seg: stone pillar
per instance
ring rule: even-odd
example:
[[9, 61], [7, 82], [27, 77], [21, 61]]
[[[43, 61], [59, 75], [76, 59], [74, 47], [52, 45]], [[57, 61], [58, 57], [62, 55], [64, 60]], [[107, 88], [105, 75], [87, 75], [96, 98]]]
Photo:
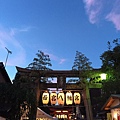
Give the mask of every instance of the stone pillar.
[[86, 114], [87, 120], [93, 120], [93, 116], [92, 112], [91, 103], [89, 89], [89, 83], [86, 83], [86, 86], [83, 92], [83, 98], [86, 110]]

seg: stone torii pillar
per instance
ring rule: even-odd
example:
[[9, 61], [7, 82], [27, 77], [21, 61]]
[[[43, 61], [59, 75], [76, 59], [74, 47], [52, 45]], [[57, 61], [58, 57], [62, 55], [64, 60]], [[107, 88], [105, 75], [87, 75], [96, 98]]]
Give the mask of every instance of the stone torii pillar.
[[87, 82], [83, 91], [83, 98], [85, 106], [86, 112], [86, 114], [87, 120], [93, 120], [93, 116], [92, 111], [91, 103], [89, 89], [89, 84]]
[[91, 102], [89, 89], [92, 88], [101, 88], [102, 84], [100, 83], [85, 83], [85, 86], [83, 92], [83, 98], [86, 110], [86, 114], [87, 120], [93, 120], [93, 116]]

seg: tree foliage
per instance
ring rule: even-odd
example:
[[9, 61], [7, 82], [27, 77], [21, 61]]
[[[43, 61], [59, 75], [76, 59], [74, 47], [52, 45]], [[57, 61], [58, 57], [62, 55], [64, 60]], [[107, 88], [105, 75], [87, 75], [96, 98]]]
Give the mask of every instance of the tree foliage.
[[13, 84], [12, 89], [14, 90], [13, 93], [14, 103], [12, 107], [12, 114], [14, 111], [14, 115], [11, 115], [12, 119], [17, 120], [19, 120], [23, 114], [25, 114], [26, 111], [26, 117], [30, 118], [28, 119], [31, 120], [35, 120], [36, 110], [36, 97], [35, 84], [33, 80], [27, 76], [19, 76], [19, 74], [16, 74], [16, 76], [13, 82]]
[[91, 70], [92, 69], [91, 64], [93, 63], [89, 62], [89, 60], [85, 55], [78, 51], [76, 51], [76, 54], [73, 67], [71, 68], [74, 70], [80, 70], [78, 71], [85, 70]]
[[[21, 116], [24, 114], [27, 109], [29, 109], [28, 113], [26, 114], [29, 118], [29, 120], [35, 120], [35, 108], [36, 104], [35, 99], [36, 101], [35, 96], [36, 98], [34, 91], [29, 86], [29, 84], [25, 85], [27, 86], [21, 86], [17, 81], [13, 84], [5, 83], [1, 83], [0, 86], [0, 97], [1, 95], [0, 101], [0, 105], [2, 110], [3, 110], [5, 117], [6, 117], [10, 120], [20, 120]], [[23, 107], [25, 106], [27, 105], [27, 107]]]
[[85, 55], [78, 51], [76, 51], [75, 59], [72, 67], [72, 70], [76, 70], [79, 71], [79, 75], [80, 74], [78, 79], [72, 78], [74, 79], [70, 79], [69, 78], [68, 83], [72, 82], [77, 83], [75, 82], [80, 82], [84, 81], [85, 82], [89, 76], [90, 75], [90, 71], [88, 70], [92, 70], [91, 64], [93, 63], [89, 62], [89, 60]]
[[51, 83], [51, 80], [48, 79], [48, 77], [41, 77], [40, 74], [44, 74], [46, 71], [51, 70], [53, 69], [49, 68], [52, 66], [50, 58], [48, 54], [44, 54], [44, 52], [43, 52], [39, 50], [38, 49], [38, 53], [36, 53], [37, 57], [33, 59], [33, 62], [28, 65], [27, 69], [36, 70], [41, 70], [39, 72], [33, 71], [31, 74], [31, 76], [35, 76], [31, 78], [37, 80], [35, 79], [39, 79], [40, 82], [46, 82]]
[[107, 78], [106, 81], [103, 82], [103, 86], [102, 88], [103, 92], [103, 96], [104, 96], [106, 100], [111, 94], [120, 93], [120, 86], [119, 88], [120, 80], [120, 48], [119, 39], [116, 39], [112, 41], [113, 45], [113, 46], [112, 48], [111, 42], [108, 41], [108, 50], [103, 53], [100, 57], [100, 58], [102, 61], [102, 70], [107, 74]]
[[29, 64], [27, 68], [34, 70], [50, 70], [52, 69], [48, 68], [52, 66], [51, 61], [48, 54], [44, 54], [44, 52], [43, 52], [39, 50], [38, 49], [38, 53], [36, 53], [37, 57], [33, 59], [33, 62]]
[[79, 77], [81, 81], [83, 80], [84, 81], [88, 80], [86, 79], [90, 77], [90, 70], [92, 70], [91, 64], [93, 63], [89, 62], [89, 60], [85, 55], [78, 51], [76, 51], [76, 54], [73, 66], [72, 65], [72, 70], [78, 70], [80, 74]]

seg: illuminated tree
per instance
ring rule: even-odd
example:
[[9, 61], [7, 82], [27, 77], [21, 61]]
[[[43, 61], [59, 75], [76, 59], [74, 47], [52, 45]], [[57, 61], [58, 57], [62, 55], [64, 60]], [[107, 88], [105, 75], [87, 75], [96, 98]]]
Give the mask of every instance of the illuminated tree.
[[119, 88], [120, 80], [120, 48], [119, 39], [116, 39], [112, 41], [113, 43], [113, 48], [110, 42], [108, 42], [108, 50], [103, 53], [100, 57], [100, 58], [102, 61], [102, 72], [103, 70], [106, 74], [107, 72], [107, 77], [106, 81], [103, 81], [103, 86], [102, 88], [103, 92], [103, 96], [105, 99], [106, 100], [111, 94], [120, 93], [120, 86]]

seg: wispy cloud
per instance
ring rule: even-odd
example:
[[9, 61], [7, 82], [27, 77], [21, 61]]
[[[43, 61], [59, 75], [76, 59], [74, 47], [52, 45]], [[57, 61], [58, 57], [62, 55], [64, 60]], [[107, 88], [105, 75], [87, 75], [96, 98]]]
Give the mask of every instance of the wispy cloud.
[[51, 52], [46, 52], [44, 51], [45, 54], [48, 54], [51, 60], [54, 61], [58, 62], [58, 64], [62, 64], [67, 61], [66, 60], [65, 58], [61, 58], [55, 55], [50, 53]]
[[5, 50], [5, 46], [6, 47], [12, 51], [12, 55], [9, 56], [9, 61], [8, 59], [7, 65], [9, 65], [14, 66], [23, 64], [25, 61], [26, 54], [24, 49], [21, 44], [20, 44], [16, 38], [17, 37], [15, 37], [18, 32], [21, 32], [21, 30], [23, 31], [22, 29], [14, 28], [7, 29], [3, 27], [0, 26], [0, 51], [3, 51], [1, 52], [0, 53], [0, 57], [1, 55], [0, 59], [1, 57], [0, 61], [4, 62], [5, 60], [6, 54], [7, 56], [7, 51]]
[[[89, 19], [89, 21], [91, 24], [95, 24], [96, 23], [102, 19], [106, 19], [108, 21], [112, 22], [114, 25], [116, 29], [116, 30], [120, 30], [120, 0], [113, 0], [109, 1], [101, 0], [83, 0], [83, 1], [85, 5], [85, 9]], [[101, 15], [102, 11], [103, 12], [102, 16]], [[100, 18], [101, 16], [102, 18]]]
[[59, 64], [63, 64], [66, 60], [67, 59], [60, 59], [60, 60]]
[[23, 32], [27, 32], [32, 28], [30, 27], [23, 27], [21, 28], [10, 28], [9, 32], [10, 30], [10, 35], [13, 36], [17, 34], [18, 33]]
[[114, 2], [113, 7], [110, 13], [108, 15], [107, 13], [106, 20], [110, 21], [114, 24], [116, 29], [119, 30], [120, 30], [120, 0], [115, 0], [115, 4]]
[[50, 55], [50, 59], [54, 61], [58, 62], [58, 64], [62, 64], [67, 61], [66, 60], [65, 58], [61, 58], [52, 54], [48, 54]]
[[89, 18], [90, 23], [94, 24], [98, 22], [98, 16], [101, 10], [102, 4], [101, 0], [84, 0], [82, 1], [86, 4], [85, 5], [86, 12]]

